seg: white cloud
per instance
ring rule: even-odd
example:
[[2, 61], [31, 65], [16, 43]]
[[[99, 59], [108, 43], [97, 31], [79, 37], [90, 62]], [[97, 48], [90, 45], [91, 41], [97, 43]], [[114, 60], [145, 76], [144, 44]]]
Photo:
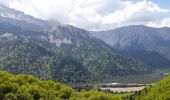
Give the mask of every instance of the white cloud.
[[105, 30], [110, 29], [124, 25], [128, 25], [128, 24], [149, 22], [157, 20], [163, 17], [170, 10], [161, 8], [156, 4], [150, 1], [143, 0], [136, 3], [133, 2], [129, 0], [6, 0], [6, 2], [3, 1], [5, 0], [0, 0], [0, 4], [1, 3], [5, 4], [13, 8], [23, 11], [27, 14], [29, 14], [35, 17], [43, 19], [54, 19], [62, 23], [68, 24], [72, 24], [76, 26], [90, 30]]
[[161, 27], [170, 27], [170, 18], [165, 18], [160, 21], [156, 22], [149, 22], [147, 25], [147, 26], [160, 28]]

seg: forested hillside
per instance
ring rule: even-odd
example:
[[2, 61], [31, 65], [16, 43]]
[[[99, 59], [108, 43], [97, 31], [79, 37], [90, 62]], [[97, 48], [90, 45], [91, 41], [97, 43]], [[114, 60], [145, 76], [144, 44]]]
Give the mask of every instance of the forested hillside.
[[137, 60], [122, 56], [122, 55], [117, 53], [113, 48], [101, 40], [91, 35], [88, 31], [69, 25], [64, 25], [56, 23], [52, 23], [48, 21], [41, 20], [25, 14], [22, 12], [0, 5], [0, 13], [6, 17], [0, 15], [0, 69], [7, 71], [13, 74], [30, 74], [40, 78], [41, 79], [51, 79], [71, 85], [77, 83], [81, 83], [104, 82], [113, 80], [117, 76], [137, 75], [146, 74], [152, 72], [149, 67]]
[[153, 68], [160, 68], [158, 69], [166, 68], [170, 68], [170, 29], [169, 27], [155, 28], [142, 25], [132, 25], [128, 26], [122, 27], [107, 31], [96, 32], [92, 32], [94, 36], [100, 38], [115, 49], [122, 54], [129, 57], [134, 58], [141, 61], [150, 66]]

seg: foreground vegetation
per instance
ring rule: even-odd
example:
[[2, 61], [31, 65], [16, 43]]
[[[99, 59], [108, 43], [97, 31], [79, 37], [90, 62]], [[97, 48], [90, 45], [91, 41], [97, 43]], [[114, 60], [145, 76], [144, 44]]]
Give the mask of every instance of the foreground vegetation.
[[101, 92], [95, 90], [91, 90], [89, 91], [83, 90], [80, 92], [75, 91], [75, 90], [70, 87], [60, 83], [48, 80], [44, 81], [39, 80], [29, 75], [15, 75], [17, 76], [1, 71], [0, 72], [0, 100], [40, 100], [61, 100], [65, 99], [74, 100], [120, 100], [122, 99], [122, 95], [119, 95], [119, 96], [107, 93]]
[[170, 76], [165, 78], [159, 82], [153, 85], [147, 87], [143, 90], [134, 93], [122, 94], [115, 94], [107, 93], [95, 90], [82, 90], [79, 92], [66, 85], [56, 82], [49, 80], [45, 80], [43, 81], [36, 78], [30, 75], [13, 75], [6, 72], [0, 71], [0, 100], [170, 100]]

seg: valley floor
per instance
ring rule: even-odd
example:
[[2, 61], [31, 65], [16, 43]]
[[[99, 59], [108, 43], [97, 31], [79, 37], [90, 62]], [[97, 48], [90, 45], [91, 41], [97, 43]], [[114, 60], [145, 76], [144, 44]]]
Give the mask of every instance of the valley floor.
[[104, 91], [110, 90], [111, 92], [118, 93], [123, 93], [121, 92], [126, 93], [133, 92], [142, 90], [147, 86], [142, 86], [138, 87], [127, 87], [115, 88], [117, 87], [113, 88], [99, 88]]

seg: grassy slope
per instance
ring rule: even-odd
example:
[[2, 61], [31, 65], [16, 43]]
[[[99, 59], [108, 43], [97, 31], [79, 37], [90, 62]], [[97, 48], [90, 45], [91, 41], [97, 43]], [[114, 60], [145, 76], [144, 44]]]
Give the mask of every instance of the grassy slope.
[[131, 96], [132, 99], [139, 100], [170, 100], [170, 76], [167, 76], [167, 77], [163, 79], [157, 83], [156, 83], [153, 85], [147, 87], [143, 90], [135, 93], [135, 94]]

